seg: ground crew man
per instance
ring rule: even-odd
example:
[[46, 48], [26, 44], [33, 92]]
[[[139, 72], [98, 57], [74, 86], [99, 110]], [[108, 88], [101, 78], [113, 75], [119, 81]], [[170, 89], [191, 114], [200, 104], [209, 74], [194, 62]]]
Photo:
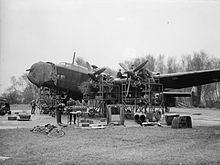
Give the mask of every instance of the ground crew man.
[[65, 106], [65, 104], [63, 103], [59, 103], [56, 107], [56, 114], [57, 124], [62, 124], [61, 118], [61, 114], [63, 110], [63, 109]]
[[32, 110], [31, 108], [31, 114], [35, 114], [36, 104], [35, 100], [32, 100], [31, 102], [31, 106]]
[[122, 72], [121, 74], [121, 70], [120, 68], [117, 74], [117, 78], [126, 78], [126, 76], [123, 76]]

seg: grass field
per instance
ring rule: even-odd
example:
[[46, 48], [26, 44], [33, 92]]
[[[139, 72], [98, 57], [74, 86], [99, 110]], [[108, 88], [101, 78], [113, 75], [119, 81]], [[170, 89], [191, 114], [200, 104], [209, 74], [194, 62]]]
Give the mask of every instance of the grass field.
[[172, 129], [168, 127], [138, 127], [134, 128], [118, 127], [111, 127], [99, 130], [94, 130], [70, 128], [65, 128], [66, 135], [61, 138], [50, 138], [42, 134], [36, 134], [29, 131], [29, 129], [22, 129], [0, 130], [0, 144], [1, 148], [0, 155], [11, 157], [10, 159], [0, 162], [0, 164], [64, 164], [68, 165], [73, 164], [220, 164], [220, 128], [216, 126], [217, 127], [197, 127], [190, 129]]
[[[51, 138], [42, 134], [29, 132], [31, 127], [15, 129], [0, 129], [0, 156], [9, 157], [9, 159], [5, 160], [0, 159], [0, 164], [6, 165], [17, 164], [23, 165], [44, 164], [49, 165], [58, 164], [62, 165], [83, 164], [220, 164], [220, 142], [219, 111], [213, 111], [184, 109], [183, 112], [188, 115], [199, 111], [202, 115], [192, 115], [193, 119], [193, 128], [189, 129], [173, 129], [167, 126], [163, 127], [152, 126], [146, 127], [124, 127], [120, 126], [110, 127], [103, 129], [96, 130], [75, 128], [71, 126], [64, 128], [65, 136], [58, 138]], [[12, 109], [17, 111], [26, 110], [30, 111], [30, 107], [27, 105], [12, 105]], [[204, 125], [211, 124], [207, 126], [198, 126], [203, 123]], [[37, 119], [38, 120], [32, 122], [42, 121]], [[0, 123], [4, 124], [4, 120]], [[181, 111], [183, 110], [175, 109], [176, 110]]]

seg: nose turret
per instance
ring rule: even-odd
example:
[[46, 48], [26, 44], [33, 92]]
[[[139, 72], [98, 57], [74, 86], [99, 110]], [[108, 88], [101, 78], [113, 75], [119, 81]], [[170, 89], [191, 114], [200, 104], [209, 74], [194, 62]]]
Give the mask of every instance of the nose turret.
[[29, 72], [27, 76], [30, 82], [31, 82], [37, 86], [39, 87], [44, 86], [52, 86], [56, 85], [57, 81], [57, 72], [56, 67], [53, 63], [43, 62], [40, 62], [33, 64], [30, 69], [27, 69]]

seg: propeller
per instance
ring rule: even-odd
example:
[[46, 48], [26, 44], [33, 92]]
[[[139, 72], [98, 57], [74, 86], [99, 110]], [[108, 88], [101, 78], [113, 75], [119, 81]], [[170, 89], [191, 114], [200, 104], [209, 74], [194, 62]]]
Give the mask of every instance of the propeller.
[[148, 60], [146, 60], [146, 61], [142, 63], [133, 70], [133, 72], [136, 72], [140, 70], [147, 64]]
[[[90, 65], [88, 62], [86, 63], [88, 70], [91, 72], [87, 74], [89, 75], [89, 76], [92, 80], [97, 82], [98, 80], [99, 74], [100, 76], [102, 72], [103, 73], [106, 69], [107, 68], [99, 68], [95, 65]], [[92, 71], [92, 67], [93, 69], [95, 71]]]
[[154, 76], [153, 78], [153, 73], [148, 69], [146, 68], [142, 68], [144, 69], [140, 70], [139, 77], [143, 77], [141, 78], [145, 80], [149, 78], [150, 78], [150, 81], [154, 83], [155, 83]]
[[119, 64], [121, 67], [122, 68], [126, 71], [130, 70], [122, 63], [119, 63]]
[[95, 76], [96, 75], [92, 73], [88, 73], [89, 77], [94, 81], [97, 82], [98, 80], [99, 79]]
[[133, 70], [129, 70], [123, 63], [119, 63], [119, 65], [123, 68], [125, 72], [123, 73], [126, 73], [128, 78], [128, 85], [126, 93], [126, 97], [127, 97], [130, 89], [131, 83], [132, 78], [133, 80], [137, 80], [137, 77], [135, 73], [136, 72], [141, 71], [139, 70], [143, 69], [143, 67], [147, 64], [148, 60], [147, 60], [145, 61], [139, 65], [134, 69]]
[[105, 68], [99, 68], [101, 69], [97, 69], [94, 73], [95, 75], [99, 75], [105, 71], [107, 69]]
[[147, 60], [145, 61], [138, 66], [134, 69], [133, 70], [129, 70], [124, 64], [120, 63], [119, 64], [125, 71], [125, 72], [128, 76], [129, 77], [133, 78], [131, 79], [136, 79], [137, 77], [135, 73], [136, 72], [140, 71], [147, 63], [149, 61]]

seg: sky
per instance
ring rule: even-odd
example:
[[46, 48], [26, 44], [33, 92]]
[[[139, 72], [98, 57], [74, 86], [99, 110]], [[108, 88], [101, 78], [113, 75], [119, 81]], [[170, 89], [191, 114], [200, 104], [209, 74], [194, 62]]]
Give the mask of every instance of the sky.
[[204, 0], [118, 0], [0, 0], [0, 94], [4, 91], [11, 85], [10, 80], [11, 76], [20, 77], [34, 63], [41, 61], [49, 61], [56, 64], [60, 62], [72, 62], [73, 52], [76, 51], [76, 55], [98, 66], [107, 66], [113, 69], [119, 69], [118, 63], [137, 57], [142, 57], [148, 54], [156, 56], [160, 54], [179, 57], [184, 54], [190, 54], [204, 50], [209, 56], [220, 57], [220, 1]]

